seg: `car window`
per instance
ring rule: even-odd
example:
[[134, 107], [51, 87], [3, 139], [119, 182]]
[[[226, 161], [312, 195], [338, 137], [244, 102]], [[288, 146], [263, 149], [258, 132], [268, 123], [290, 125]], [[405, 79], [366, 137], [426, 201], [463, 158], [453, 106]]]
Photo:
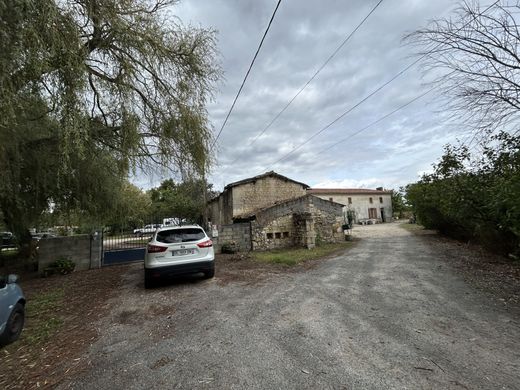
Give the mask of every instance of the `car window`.
[[181, 229], [164, 230], [157, 233], [156, 241], [164, 243], [173, 243], [186, 242], [197, 241], [201, 239], [205, 238], [205, 234], [203, 230], [199, 228], [185, 228]]

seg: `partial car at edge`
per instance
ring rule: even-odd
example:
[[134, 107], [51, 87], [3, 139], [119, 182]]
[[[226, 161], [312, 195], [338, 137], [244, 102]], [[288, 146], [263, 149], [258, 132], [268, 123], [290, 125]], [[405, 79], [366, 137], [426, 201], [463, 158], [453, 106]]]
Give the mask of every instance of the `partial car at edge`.
[[186, 274], [198, 273], [203, 272], [206, 278], [212, 278], [215, 272], [214, 251], [212, 242], [200, 225], [183, 225], [185, 226], [164, 227], [157, 230], [147, 245], [144, 264], [145, 278], [145, 288], [150, 288], [159, 280], [164, 277]]
[[25, 320], [25, 305], [26, 301], [21, 288], [17, 283], [18, 281], [18, 276], [12, 274], [6, 277], [0, 276], [0, 346], [4, 346], [17, 340], [22, 332]]

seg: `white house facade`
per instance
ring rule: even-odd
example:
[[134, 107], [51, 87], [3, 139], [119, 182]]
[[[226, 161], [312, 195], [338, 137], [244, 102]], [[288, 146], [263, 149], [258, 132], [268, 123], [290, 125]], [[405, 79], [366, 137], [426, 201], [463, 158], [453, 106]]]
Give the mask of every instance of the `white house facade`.
[[392, 191], [385, 190], [382, 188], [374, 189], [337, 189], [313, 188], [307, 189], [307, 193], [321, 198], [327, 200], [339, 203], [345, 205], [343, 210], [345, 215], [349, 211], [354, 211], [354, 222], [358, 223], [362, 223], [369, 220], [380, 222], [392, 222], [392, 204], [391, 197]]

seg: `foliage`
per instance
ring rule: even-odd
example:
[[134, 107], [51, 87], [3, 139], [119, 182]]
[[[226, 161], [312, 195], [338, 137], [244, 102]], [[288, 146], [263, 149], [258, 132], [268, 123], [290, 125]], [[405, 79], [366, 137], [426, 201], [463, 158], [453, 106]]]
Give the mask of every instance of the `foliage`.
[[209, 145], [211, 141], [205, 106], [221, 73], [216, 60], [214, 31], [183, 26], [172, 15], [173, 0], [7, 0], [0, 3], [0, 153], [0, 207], [6, 226], [25, 242], [31, 240], [26, 229], [37, 224], [40, 218], [53, 209], [59, 217], [68, 220], [101, 217], [114, 206], [116, 217], [122, 200], [113, 194], [129, 192], [125, 180], [131, 169], [161, 165], [177, 171], [184, 177], [205, 172], [210, 162]]
[[401, 188], [397, 191], [392, 189], [391, 197], [392, 207], [394, 216], [396, 216], [401, 219], [405, 217], [405, 216], [410, 210], [410, 206], [407, 204], [404, 196], [405, 190], [404, 188]]
[[151, 208], [151, 200], [149, 194], [129, 182], [125, 182], [119, 191], [114, 194], [115, 198], [114, 207], [111, 208], [103, 220], [103, 225], [110, 227], [110, 231], [116, 231], [125, 228], [135, 228], [143, 226], [148, 220]]
[[159, 187], [151, 189], [148, 193], [151, 199], [151, 212], [153, 216], [160, 216], [164, 218], [172, 217], [177, 218], [184, 219], [191, 222], [199, 222], [204, 211], [206, 198], [205, 191], [211, 195], [213, 191], [210, 183], [205, 190], [205, 182], [200, 179], [189, 179], [179, 183], [175, 183], [172, 179], [167, 179], [162, 182]]
[[406, 197], [421, 224], [428, 228], [436, 229], [443, 233], [465, 240], [475, 239], [491, 249], [505, 253], [518, 253], [520, 249], [520, 207], [518, 201], [520, 197], [520, 138], [502, 132], [492, 137], [492, 144], [481, 144], [482, 154], [474, 158], [465, 146], [456, 147], [448, 146], [442, 159], [436, 166], [433, 174], [425, 175], [419, 182], [406, 186]]
[[481, 134], [505, 128], [519, 119], [520, 97], [520, 89], [517, 78], [520, 53], [520, 30], [517, 20], [520, 4], [516, 1], [507, 0], [491, 2], [492, 4], [480, 5], [478, 1], [462, 1], [454, 17], [432, 21], [428, 26], [409, 35], [406, 39], [415, 46], [427, 73], [433, 74], [436, 78], [434, 83], [440, 90], [441, 94], [451, 99], [450, 105], [456, 115], [461, 117], [464, 123], [472, 123]]
[[70, 259], [65, 257], [61, 257], [49, 265], [49, 268], [54, 272], [64, 275], [71, 273], [75, 268], [75, 263]]
[[255, 260], [261, 262], [275, 264], [280, 264], [288, 266], [294, 266], [302, 262], [313, 260], [325, 257], [346, 249], [352, 245], [352, 243], [344, 242], [340, 243], [328, 243], [312, 249], [299, 248], [299, 249], [292, 248], [275, 250], [263, 252], [252, 252], [252, 255]]
[[349, 208], [344, 214], [344, 221], [348, 223], [348, 225], [353, 226], [353, 223], [356, 219], [356, 214], [355, 210]]

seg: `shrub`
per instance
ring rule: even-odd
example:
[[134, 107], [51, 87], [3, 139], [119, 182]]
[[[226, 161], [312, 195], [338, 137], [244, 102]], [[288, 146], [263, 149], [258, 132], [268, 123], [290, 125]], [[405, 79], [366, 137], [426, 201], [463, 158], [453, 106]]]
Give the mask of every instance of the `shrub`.
[[61, 257], [49, 265], [50, 273], [59, 273], [63, 275], [65, 275], [71, 273], [75, 268], [75, 263], [71, 260], [70, 259], [65, 257]]
[[466, 147], [447, 147], [444, 155], [432, 174], [426, 175], [418, 182], [407, 186], [406, 196], [418, 218], [419, 222], [427, 228], [433, 228], [444, 234], [463, 240], [474, 240], [494, 251], [515, 256], [520, 252], [520, 209], [517, 204], [520, 197], [520, 138], [502, 133], [491, 138], [495, 142], [490, 145], [482, 145], [482, 155], [473, 159]]

